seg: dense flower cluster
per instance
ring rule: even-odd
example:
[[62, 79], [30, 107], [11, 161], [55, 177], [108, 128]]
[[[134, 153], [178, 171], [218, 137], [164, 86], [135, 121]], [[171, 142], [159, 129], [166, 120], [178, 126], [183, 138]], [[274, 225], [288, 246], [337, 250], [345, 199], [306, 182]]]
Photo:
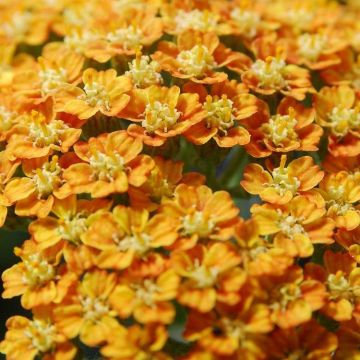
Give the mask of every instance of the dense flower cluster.
[[4, 299], [19, 297], [23, 308], [30, 311], [33, 317], [13, 316], [8, 319], [6, 337], [0, 344], [0, 350], [9, 360], [72, 360], [83, 351], [108, 360], [298, 360], [360, 359], [360, 244], [360, 11], [354, 0], [346, 5], [330, 0], [210, 0], [36, 0], [10, 0], [0, 4], [0, 225], [6, 228], [9, 222], [28, 232], [28, 240], [14, 250], [20, 261], [2, 274]]

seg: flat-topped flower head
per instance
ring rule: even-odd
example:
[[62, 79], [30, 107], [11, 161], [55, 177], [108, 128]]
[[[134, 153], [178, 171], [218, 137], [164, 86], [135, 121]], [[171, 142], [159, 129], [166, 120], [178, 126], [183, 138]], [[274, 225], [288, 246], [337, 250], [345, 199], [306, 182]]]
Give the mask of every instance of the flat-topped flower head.
[[9, 318], [6, 323], [7, 331], [4, 339], [0, 344], [0, 351], [8, 357], [17, 360], [26, 358], [31, 360], [37, 356], [54, 357], [52, 358], [60, 357], [65, 360], [70, 360], [74, 358], [77, 352], [76, 348], [59, 330], [54, 323], [53, 316], [50, 307], [40, 307], [34, 311], [34, 316], [31, 320], [21, 316], [14, 316]]
[[101, 135], [96, 138], [90, 138], [87, 143], [81, 142], [77, 143], [74, 148], [76, 155], [83, 161], [71, 165], [65, 170], [63, 176], [71, 188], [73, 193], [91, 193], [93, 197], [103, 197], [116, 192], [121, 193], [126, 192], [130, 184], [136, 187], [142, 185], [146, 180], [147, 175], [154, 166], [152, 159], [146, 155], [139, 155], [142, 149], [142, 144], [141, 140], [128, 135], [126, 131], [119, 131]]
[[307, 108], [301, 103], [290, 97], [284, 97], [281, 101], [275, 114], [271, 115], [268, 105], [264, 102], [260, 107], [264, 111], [259, 111], [248, 118], [244, 120], [244, 124], [249, 131], [251, 135], [250, 143], [245, 146], [247, 150], [253, 157], [264, 157], [268, 156], [273, 152], [281, 152], [279, 153], [289, 152], [294, 150], [311, 151], [317, 150], [323, 130], [319, 125], [314, 124], [315, 118], [315, 110], [312, 108]]
[[360, 222], [360, 215], [359, 210], [354, 206], [360, 199], [360, 184], [353, 176], [345, 171], [341, 171], [336, 173], [327, 174], [320, 184], [320, 189], [318, 190], [326, 202], [327, 212], [328, 216], [334, 219], [337, 227], [346, 229], [347, 231], [352, 230], [359, 226]]
[[355, 91], [347, 86], [343, 85], [338, 87], [323, 87], [315, 97], [314, 102], [318, 117], [318, 123], [328, 131], [329, 139], [328, 151], [335, 156], [357, 156], [360, 152], [360, 144], [359, 140], [360, 128], [360, 103]]
[[20, 116], [18, 123], [11, 129], [10, 136], [6, 150], [10, 159], [30, 159], [39, 158], [50, 155], [54, 151], [59, 151], [63, 153], [67, 152], [72, 145], [77, 141], [81, 134], [81, 129], [77, 129], [73, 128], [68, 124], [62, 120], [58, 120], [54, 111], [54, 101], [52, 97], [49, 97], [38, 105], [32, 110]]
[[[201, 312], [208, 312], [212, 310], [217, 302], [225, 303], [232, 305], [239, 300], [238, 291], [245, 282], [246, 276], [242, 270], [236, 266], [240, 264], [241, 259], [234, 248], [222, 243], [216, 243], [207, 247], [198, 245], [187, 251], [177, 251], [172, 254], [171, 263], [175, 270], [184, 280], [180, 286], [178, 300], [182, 304], [188, 306]], [[232, 284], [231, 289], [226, 289], [226, 282], [231, 278]]]
[[[259, 58], [248, 67], [242, 74], [242, 80], [249, 88], [258, 93], [266, 95], [271, 95], [277, 92], [281, 92], [283, 94], [294, 98], [298, 100], [304, 100], [306, 93], [312, 93], [314, 90], [311, 83], [309, 71], [296, 65], [287, 64], [284, 58], [283, 49], [278, 47], [276, 55], [264, 54], [264, 58]], [[266, 40], [259, 39], [259, 42], [268, 40]]]
[[208, 239], [219, 240], [224, 240], [229, 238], [232, 234], [232, 227], [237, 221], [238, 210], [232, 202], [227, 192], [223, 191], [212, 192], [211, 189], [205, 186], [191, 186], [180, 183], [175, 190], [173, 199], [164, 199], [161, 207], [160, 212], [169, 216], [178, 223], [180, 236], [178, 240], [174, 245], [175, 248], [191, 248], [199, 241]]
[[197, 31], [184, 31], [178, 37], [177, 44], [166, 42], [160, 42], [157, 50], [152, 56], [160, 65], [163, 70], [170, 72], [172, 76], [183, 79], [188, 79], [194, 82], [208, 84], [220, 83], [226, 79], [227, 75], [223, 72], [216, 71], [217, 69], [226, 66], [237, 71], [245, 68], [245, 64], [247, 64], [251, 61], [243, 54], [232, 51], [219, 42], [218, 37], [213, 33], [204, 33]]
[[146, 9], [140, 6], [139, 8], [122, 6], [122, 11], [116, 16], [102, 24], [102, 34], [98, 40], [92, 42], [86, 51], [86, 55], [101, 63], [105, 63], [112, 58], [119, 56], [128, 56], [135, 55], [139, 47], [149, 47], [161, 37], [163, 33], [163, 19], [155, 15], [159, 9], [151, 4], [147, 4]]
[[356, 262], [349, 253], [335, 252], [327, 250], [324, 255], [324, 267], [314, 264], [308, 264], [305, 270], [309, 275], [316, 279], [325, 283], [327, 290], [329, 294], [325, 305], [321, 311], [330, 317], [337, 321], [345, 321], [358, 316], [358, 306], [360, 298], [360, 271], [356, 266]]
[[283, 206], [266, 204], [259, 206], [254, 205], [251, 209], [254, 221], [258, 224], [258, 230], [261, 235], [274, 235], [273, 240], [274, 245], [284, 249], [288, 255], [294, 257], [298, 256], [305, 257], [311, 256], [314, 250], [313, 244], [319, 243], [330, 244], [334, 242], [333, 237], [334, 221], [324, 216], [326, 212], [324, 200], [318, 196], [311, 195], [309, 196], [298, 196], [292, 199], [288, 204]]
[[201, 104], [199, 103], [197, 94], [184, 93], [180, 93], [180, 88], [174, 85], [170, 88], [157, 86], [153, 85], [145, 89], [134, 89], [131, 93], [131, 100], [127, 107], [121, 112], [119, 116], [137, 122], [141, 122], [141, 126], [132, 124], [128, 128], [128, 133], [142, 140], [145, 144], [153, 146], [160, 146], [164, 144], [167, 139], [183, 133], [192, 125], [199, 122], [204, 117], [204, 112], [201, 108]]
[[266, 276], [259, 278], [261, 288], [267, 292], [268, 300], [267, 298], [268, 307], [271, 311], [271, 319], [273, 323], [283, 329], [289, 329], [308, 322], [312, 318], [312, 313], [320, 309], [325, 304], [326, 298], [326, 289], [322, 282], [316, 280], [310, 277], [308, 278], [304, 277], [303, 269], [294, 264], [282, 276]]
[[107, 358], [114, 359], [127, 353], [127, 359], [143, 359], [166, 360], [171, 360], [171, 357], [169, 356], [162, 350], [168, 338], [167, 330], [164, 325], [154, 323], [143, 326], [136, 324], [126, 328], [119, 324], [114, 330], [111, 337], [108, 340], [106, 345], [101, 348], [101, 354]]
[[111, 304], [118, 313], [121, 318], [125, 319], [132, 315], [139, 323], [146, 324], [157, 322], [164, 324], [168, 324], [173, 321], [175, 314], [175, 310], [173, 305], [170, 301], [176, 298], [180, 281], [180, 278], [173, 269], [169, 269], [157, 276], [145, 277], [123, 277], [123, 281], [116, 287], [110, 298]]
[[245, 190], [251, 194], [260, 196], [262, 200], [272, 203], [281, 204], [286, 204], [297, 194], [303, 193], [313, 188], [322, 180], [324, 173], [314, 162], [312, 158], [308, 156], [301, 157], [292, 161], [286, 166], [286, 156], [282, 154], [279, 167], [269, 167], [267, 172], [260, 164], [251, 164], [247, 165], [244, 171], [244, 178], [241, 183]]
[[160, 214], [151, 217], [148, 211], [144, 210], [135, 210], [119, 205], [113, 209], [112, 213], [103, 213], [96, 218], [89, 227], [89, 231], [82, 236], [84, 244], [102, 251], [97, 258], [97, 266], [101, 268], [110, 269], [121, 269], [130, 268], [130, 271], [144, 272], [148, 270], [155, 271], [162, 271], [164, 262], [160, 254], [153, 251], [163, 247], [172, 245], [177, 238], [177, 226], [170, 218]]
[[160, 67], [158, 63], [150, 58], [148, 55], [142, 55], [141, 49], [136, 52], [136, 58], [129, 63], [129, 70], [124, 73], [131, 78], [133, 83], [136, 88], [145, 88], [154, 85], [162, 84], [163, 80], [160, 71]]
[[204, 120], [193, 126], [185, 132], [186, 138], [192, 142], [199, 145], [203, 144], [209, 141], [213, 138], [219, 147], [231, 147], [237, 145], [243, 145], [249, 142], [250, 138], [246, 129], [239, 125], [240, 120], [245, 119], [256, 113], [258, 109], [256, 97], [246, 93], [245, 89], [235, 81], [225, 81], [222, 83], [212, 85], [209, 93], [203, 85], [191, 83], [184, 84], [183, 90], [199, 94], [203, 109], [206, 112]]
[[23, 248], [15, 248], [16, 255], [21, 256], [22, 262], [14, 265], [3, 273], [2, 278], [4, 286], [3, 298], [10, 298], [21, 295], [21, 303], [24, 308], [28, 309], [52, 303], [59, 303], [65, 296], [69, 288], [76, 278], [74, 274], [67, 272], [66, 268], [62, 268], [58, 266], [60, 257], [57, 253], [58, 249], [42, 252], [36, 248], [36, 244], [30, 240], [24, 243]]
[[86, 273], [71, 291], [67, 297], [54, 311], [55, 324], [66, 337], [70, 339], [78, 336], [83, 343], [91, 347], [96, 346], [105, 341], [109, 331], [117, 325], [115, 318], [117, 314], [109, 302], [109, 298], [113, 292], [116, 285], [117, 279], [116, 274], [97, 269]]
[[117, 76], [116, 69], [109, 69], [105, 71], [99, 71], [89, 68], [84, 71], [82, 78], [84, 85], [83, 90], [77, 87], [67, 87], [59, 97], [61, 103], [59, 106], [62, 111], [78, 116], [81, 119], [87, 119], [99, 112], [107, 116], [117, 116], [120, 111], [129, 103], [129, 96], [125, 93], [129, 91], [132, 87], [130, 78], [126, 76]]
[[54, 155], [51, 159], [46, 158], [26, 160], [23, 164], [23, 170], [26, 176], [19, 178], [14, 178], [5, 186], [5, 194], [11, 203], [16, 203], [15, 211], [18, 216], [30, 216], [35, 215], [39, 217], [44, 217], [48, 215], [52, 208], [55, 198], [61, 199], [70, 195], [71, 191], [68, 185], [63, 182], [62, 177], [63, 170], [59, 163], [58, 155]]
[[97, 216], [107, 210], [109, 206], [109, 202], [103, 199], [89, 200], [77, 200], [75, 194], [63, 199], [55, 199], [51, 215], [44, 218], [33, 221], [29, 226], [29, 231], [33, 238], [41, 250], [54, 247], [60, 244], [65, 247], [72, 245], [79, 246], [88, 229]]

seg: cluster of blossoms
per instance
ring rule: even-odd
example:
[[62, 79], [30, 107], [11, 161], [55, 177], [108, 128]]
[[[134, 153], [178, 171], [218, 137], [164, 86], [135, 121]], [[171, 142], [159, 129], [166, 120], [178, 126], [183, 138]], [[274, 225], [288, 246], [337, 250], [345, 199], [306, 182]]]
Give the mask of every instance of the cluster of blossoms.
[[14, 250], [20, 261], [2, 274], [3, 298], [20, 297], [21, 305], [33, 315], [9, 317], [0, 350], [9, 360], [71, 360], [83, 352], [111, 360], [295, 360], [360, 359], [360, 164], [360, 9], [350, 2], [346, 5], [330, 0], [230, 0], [74, 0], [11, 0], [0, 4], [0, 224], [5, 230], [10, 222], [28, 232], [28, 240]]

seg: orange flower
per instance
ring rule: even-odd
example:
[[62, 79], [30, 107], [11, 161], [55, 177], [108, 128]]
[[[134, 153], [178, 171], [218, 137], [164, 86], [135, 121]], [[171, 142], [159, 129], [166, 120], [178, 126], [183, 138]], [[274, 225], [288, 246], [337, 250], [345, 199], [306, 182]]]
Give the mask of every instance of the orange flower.
[[97, 346], [107, 340], [110, 332], [117, 323], [116, 317], [116, 313], [112, 308], [109, 302], [109, 297], [113, 291], [116, 285], [117, 277], [115, 273], [108, 274], [104, 271], [98, 270], [86, 273], [74, 289], [69, 293], [61, 304], [55, 308], [54, 312], [56, 325], [63, 334], [68, 338], [73, 338], [78, 336], [83, 343], [91, 347]]
[[42, 250], [60, 245], [63, 247], [67, 246], [68, 244], [79, 245], [86, 234], [91, 224], [96, 220], [99, 215], [107, 210], [110, 206], [110, 202], [104, 199], [88, 200], [77, 200], [75, 195], [71, 195], [61, 200], [56, 198], [51, 212], [57, 217], [51, 216], [33, 221], [29, 226], [29, 232], [32, 236], [33, 240], [38, 243], [38, 247]]
[[298, 328], [284, 329], [275, 330], [271, 335], [267, 348], [269, 355], [269, 360], [295, 359], [300, 356], [303, 360], [320, 360], [331, 359], [335, 350], [337, 349], [338, 341], [336, 335], [328, 331], [323, 327], [319, 325], [316, 321], [312, 320]]
[[137, 322], [144, 324], [155, 323], [170, 324], [174, 320], [175, 314], [175, 309], [173, 305], [170, 301], [176, 298], [180, 281], [180, 278], [172, 268], [160, 274], [158, 277], [123, 277], [113, 292], [110, 298], [111, 305], [118, 313], [121, 318], [127, 318], [132, 315]]
[[352, 87], [359, 95], [360, 87], [360, 56], [356, 54], [350, 48], [346, 48], [337, 55], [340, 57], [341, 61], [340, 63], [328, 68], [324, 70], [320, 73], [321, 78], [325, 81], [326, 84], [331, 85], [339, 86], [340, 85], [346, 85]]
[[92, 197], [104, 197], [114, 193], [125, 193], [130, 185], [137, 187], [142, 185], [146, 180], [148, 174], [154, 166], [153, 160], [148, 155], [139, 155], [142, 149], [142, 143], [140, 139], [131, 137], [127, 132], [122, 130], [103, 134], [95, 138], [90, 138], [88, 142], [78, 142], [74, 147], [76, 155], [83, 161], [69, 166], [64, 172], [63, 177], [71, 187], [73, 193], [91, 193]]
[[274, 235], [274, 245], [284, 249], [289, 256], [294, 256], [306, 257], [311, 256], [314, 250], [313, 244], [321, 243], [324, 244], [330, 244], [334, 242], [332, 237], [333, 233], [334, 223], [332, 219], [324, 216], [326, 214], [325, 203], [321, 196], [315, 193], [308, 196], [298, 196], [294, 198], [286, 205], [272, 205], [268, 204], [262, 205], [254, 205], [251, 209], [254, 220], [257, 222], [260, 235]]
[[318, 123], [323, 127], [328, 129], [329, 138], [328, 151], [335, 156], [356, 156], [360, 154], [360, 102], [354, 90], [347, 86], [340, 86], [338, 87], [323, 87], [317, 95], [315, 95], [314, 103], [317, 113]]
[[50, 95], [56, 97], [57, 93], [70, 84], [76, 84], [81, 81], [81, 71], [85, 60], [78, 54], [72, 53], [67, 56], [63, 56], [54, 58], [48, 57], [39, 57], [37, 65], [30, 69], [26, 69], [14, 76], [14, 84], [15, 96], [18, 96], [21, 100], [23, 96], [33, 101], [38, 102]]
[[163, 79], [160, 70], [160, 66], [157, 62], [153, 60], [147, 55], [142, 54], [141, 50], [136, 51], [136, 58], [128, 63], [129, 70], [124, 73], [130, 78], [135, 88], [144, 88], [148, 87], [152, 85], [159, 85], [163, 83]]
[[6, 323], [7, 329], [4, 340], [0, 344], [0, 352], [6, 355], [6, 359], [19, 360], [32, 360], [40, 356], [46, 360], [70, 360], [74, 359], [77, 351], [75, 346], [61, 333], [54, 323], [52, 314], [50, 309], [41, 307], [35, 310], [33, 319], [31, 320], [22, 316], [14, 316], [8, 319]]
[[81, 134], [81, 129], [76, 129], [71, 127], [63, 121], [56, 119], [56, 114], [54, 111], [54, 101], [52, 97], [48, 97], [33, 110], [20, 116], [18, 122], [11, 130], [9, 134], [10, 136], [6, 149], [8, 155], [10, 160], [18, 159], [29, 159], [38, 158], [50, 155], [54, 151], [59, 151], [63, 153], [68, 152], [69, 148], [78, 140]]
[[299, 65], [304, 65], [313, 70], [320, 70], [325, 69], [340, 63], [341, 59], [338, 53], [342, 50], [347, 47], [347, 42], [342, 39], [329, 29], [325, 29], [316, 33], [305, 32], [297, 36], [296, 41], [295, 42], [293, 37], [286, 38], [284, 42], [287, 49], [287, 62]]
[[287, 250], [272, 243], [259, 234], [259, 226], [253, 218], [247, 221], [240, 221], [235, 228], [235, 238], [240, 249], [243, 266], [250, 276], [275, 275], [282, 275], [293, 262], [293, 257], [285, 251]]
[[182, 304], [201, 312], [208, 312], [212, 310], [218, 302], [234, 305], [241, 299], [237, 293], [246, 280], [246, 275], [244, 271], [236, 266], [242, 261], [235, 249], [228, 244], [219, 243], [215, 243], [207, 247], [199, 245], [187, 251], [177, 251], [172, 254], [171, 259], [171, 263], [172, 267], [184, 280], [180, 286], [177, 299]]
[[244, 173], [244, 178], [240, 184], [247, 192], [253, 195], [259, 195], [261, 199], [267, 202], [280, 205], [288, 203], [295, 195], [305, 193], [315, 187], [323, 179], [324, 172], [320, 170], [319, 166], [315, 165], [313, 159], [309, 156], [304, 156], [292, 161], [285, 167], [287, 156], [282, 154], [279, 167], [274, 168], [270, 162], [267, 162], [269, 172], [264, 170], [261, 165], [253, 163], [246, 166]]
[[2, 227], [6, 219], [7, 215], [7, 207], [11, 205], [10, 201], [6, 196], [4, 192], [6, 185], [11, 179], [19, 165], [19, 161], [9, 161], [6, 155], [6, 151], [1, 151], [0, 154], [0, 227]]
[[347, 230], [352, 230], [359, 226], [360, 222], [360, 215], [359, 210], [354, 206], [360, 199], [360, 183], [345, 171], [341, 171], [339, 172], [326, 175], [320, 184], [320, 189], [318, 190], [325, 200], [327, 209], [327, 215], [334, 220], [338, 228], [344, 228]]
[[257, 107], [258, 99], [254, 96], [244, 93], [245, 89], [239, 84], [234, 81], [225, 81], [221, 83], [212, 85], [209, 95], [204, 85], [198, 84], [188, 83], [183, 86], [184, 91], [200, 94], [199, 95], [203, 108], [206, 112], [206, 116], [204, 120], [189, 128], [184, 134], [187, 139], [193, 143], [199, 145], [207, 143], [212, 137], [220, 147], [229, 147], [247, 144], [250, 140], [249, 132], [238, 124], [238, 120], [244, 119], [252, 115], [258, 111]]
[[14, 98], [13, 94], [1, 94], [0, 103], [0, 141], [6, 141], [11, 133], [12, 128], [17, 124], [19, 120], [18, 107]]
[[235, 52], [221, 44], [217, 36], [213, 33], [202, 33], [198, 31], [185, 31], [180, 34], [177, 39], [177, 44], [169, 42], [160, 42], [158, 46], [158, 51], [153, 54], [152, 58], [158, 62], [163, 70], [170, 72], [173, 77], [183, 79], [188, 79], [196, 83], [211, 84], [223, 82], [227, 77], [226, 73], [217, 71], [218, 68], [227, 67], [232, 70], [240, 71], [246, 68], [252, 61], [244, 54]]
[[156, 275], [164, 270], [164, 261], [162, 257], [159, 253], [155, 253], [154, 250], [171, 245], [177, 239], [176, 224], [169, 217], [159, 214], [150, 217], [149, 212], [145, 210], [135, 210], [120, 205], [115, 207], [111, 213], [104, 213], [99, 215], [92, 223], [85, 234], [83, 234], [82, 239], [85, 244], [96, 249], [101, 250], [101, 254], [97, 257], [97, 266], [101, 268], [114, 269], [122, 269], [129, 268], [137, 273], [142, 272], [156, 272]]
[[105, 71], [97, 71], [93, 68], [89, 68], [84, 71], [82, 78], [84, 85], [83, 90], [76, 86], [64, 88], [63, 92], [59, 95], [60, 100], [63, 104], [59, 105], [59, 110], [78, 116], [81, 119], [87, 119], [93, 116], [99, 112], [107, 116], [117, 116], [120, 111], [125, 108], [129, 101], [129, 95], [125, 94], [132, 88], [131, 81], [127, 76], [117, 76], [116, 69], [109, 69]]
[[4, 271], [2, 275], [4, 290], [2, 297], [6, 299], [21, 295], [21, 304], [24, 308], [28, 309], [43, 305], [47, 305], [51, 303], [60, 303], [66, 295], [69, 288], [76, 279], [75, 274], [68, 272], [65, 266], [59, 266], [61, 255], [56, 248], [46, 251], [40, 252], [33, 241], [30, 240], [25, 242], [22, 248], [15, 248], [15, 254], [22, 258], [21, 262]]
[[269, 308], [272, 312], [271, 318], [274, 324], [283, 329], [288, 329], [299, 325], [308, 322], [311, 318], [314, 311], [318, 310], [324, 306], [326, 297], [326, 291], [325, 287], [321, 282], [311, 279], [304, 279], [302, 268], [294, 265], [283, 275], [279, 276], [264, 276], [259, 278], [259, 285], [267, 298]]
[[246, 296], [239, 305], [228, 309], [217, 314], [213, 312], [204, 314], [193, 311], [190, 312], [187, 321], [184, 337], [190, 341], [196, 341], [200, 347], [215, 354], [215, 359], [222, 359], [221, 355], [226, 359], [228, 358], [224, 356], [238, 355], [229, 359], [266, 359], [261, 341], [264, 335], [272, 330], [272, 326], [269, 309], [264, 304], [253, 304], [249, 296]]
[[274, 56], [268, 56], [264, 59], [258, 58], [254, 63], [250, 64], [242, 74], [242, 81], [252, 90], [260, 94], [267, 95], [271, 95], [280, 92], [286, 96], [288, 96], [300, 101], [304, 100], [307, 93], [314, 93], [315, 91], [311, 83], [309, 71], [296, 65], [288, 64], [285, 61], [280, 55]]
[[334, 355], [334, 360], [355, 359], [360, 356], [360, 351], [358, 345], [360, 336], [360, 332], [358, 320], [353, 319], [350, 321], [341, 322], [340, 326], [336, 333], [338, 337], [339, 342], [339, 346], [337, 350]]
[[348, 172], [348, 174], [353, 176], [356, 181], [360, 180], [360, 155], [352, 157], [335, 157], [329, 153], [325, 158], [322, 165], [325, 171], [329, 173], [336, 173], [344, 170]]
[[305, 269], [308, 276], [324, 283], [327, 287], [328, 295], [325, 306], [321, 309], [326, 315], [338, 321], [344, 321], [349, 320], [354, 316], [358, 318], [360, 314], [360, 268], [356, 268], [357, 264], [348, 253], [334, 253], [327, 249], [324, 255], [324, 267], [314, 264], [307, 264]]
[[249, 154], [255, 157], [265, 157], [271, 155], [272, 152], [289, 152], [294, 150], [305, 151], [317, 151], [318, 147], [323, 131], [319, 125], [313, 124], [315, 117], [315, 111], [311, 108], [307, 108], [299, 102], [291, 98], [287, 97], [280, 102], [275, 115], [270, 115], [270, 111], [269, 107], [266, 103], [262, 102], [262, 111], [258, 111], [252, 116], [244, 120], [244, 124], [251, 134], [251, 142], [245, 147]]
[[170, 217], [177, 223], [180, 228], [180, 236], [173, 246], [175, 249], [188, 249], [192, 247], [197, 243], [199, 239], [208, 239], [224, 241], [230, 239], [233, 233], [233, 226], [237, 223], [239, 210], [235, 206], [228, 193], [224, 191], [218, 191], [213, 193], [210, 188], [204, 185], [194, 187], [185, 184], [181, 184], [176, 187], [173, 199], [164, 199], [160, 212]]
[[128, 133], [141, 139], [145, 144], [153, 146], [160, 146], [164, 144], [168, 138], [176, 136], [183, 133], [193, 125], [201, 121], [205, 115], [205, 111], [201, 110], [201, 105], [198, 101], [198, 94], [184, 93], [180, 94], [180, 88], [174, 85], [170, 88], [154, 86], [151, 86], [145, 89], [134, 89], [131, 94], [131, 99], [129, 104], [119, 115], [120, 117], [131, 120], [135, 122], [141, 122], [141, 126], [132, 124], [128, 128]]
[[70, 195], [71, 190], [68, 184], [64, 184], [61, 175], [63, 171], [59, 163], [57, 154], [50, 159], [48, 157], [26, 160], [24, 160], [22, 167], [26, 177], [14, 178], [9, 181], [5, 188], [4, 193], [7, 199], [12, 203], [16, 203], [15, 212], [18, 216], [30, 216], [35, 215], [41, 218], [46, 217], [52, 209], [55, 198], [62, 199]]
[[150, 324], [143, 327], [136, 325], [126, 328], [120, 325], [117, 326], [109, 339], [107, 344], [101, 348], [101, 354], [110, 360], [122, 360], [145, 359], [149, 357], [154, 360], [171, 360], [171, 357], [162, 352], [161, 350], [165, 344], [168, 338], [167, 330], [163, 325], [155, 324]]
[[122, 11], [115, 17], [111, 21], [107, 23], [103, 31], [105, 35], [101, 35], [99, 40], [90, 43], [85, 55], [90, 57], [101, 63], [107, 62], [110, 58], [123, 55], [129, 56], [134, 55], [140, 46], [149, 47], [163, 35], [163, 29], [162, 18], [156, 16], [157, 8], [149, 4], [144, 8], [129, 8], [123, 7]]
[[202, 174], [193, 172], [182, 174], [184, 163], [180, 161], [165, 160], [165, 159], [159, 156], [155, 156], [153, 159], [155, 163], [155, 167], [151, 171], [145, 183], [141, 186], [137, 188], [133, 187], [129, 188], [128, 193], [130, 200], [131, 206], [136, 209], [146, 209], [150, 211], [156, 209], [163, 198], [170, 198], [172, 197], [177, 184], [182, 183], [188, 184], [194, 186], [203, 185], [205, 181], [205, 178]]
[[348, 231], [345, 229], [340, 229], [336, 232], [335, 237], [336, 242], [346, 249], [351, 257], [359, 264], [360, 262], [360, 228], [359, 226], [354, 229], [350, 231]]

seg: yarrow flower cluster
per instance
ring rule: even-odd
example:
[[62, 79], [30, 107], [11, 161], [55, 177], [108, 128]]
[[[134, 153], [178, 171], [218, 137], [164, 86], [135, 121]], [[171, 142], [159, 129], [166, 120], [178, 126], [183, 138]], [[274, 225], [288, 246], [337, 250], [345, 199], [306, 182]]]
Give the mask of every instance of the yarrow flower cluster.
[[2, 273], [3, 299], [18, 297], [30, 316], [12, 315], [6, 322], [7, 331], [0, 345], [0, 351], [10, 360], [68, 360], [90, 357], [113, 360], [301, 360], [354, 360], [360, 358], [360, 120], [360, 8], [356, 1], [338, 2], [331, 0], [272, 1], [214, 0], [120, 0], [40, 1], [15, 0], [2, 2], [0, 12], [0, 225], [11, 237], [9, 224], [28, 234], [27, 240], [13, 250], [20, 261]]

